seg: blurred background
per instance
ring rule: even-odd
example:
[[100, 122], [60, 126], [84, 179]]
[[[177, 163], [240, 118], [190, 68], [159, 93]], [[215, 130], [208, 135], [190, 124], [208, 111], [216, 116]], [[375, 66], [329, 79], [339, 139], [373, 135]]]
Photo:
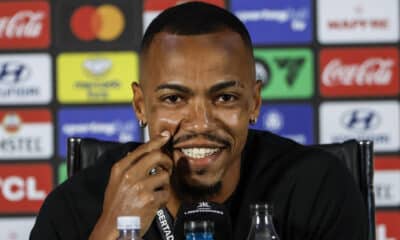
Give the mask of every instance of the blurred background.
[[[70, 136], [92, 137], [116, 141], [144, 141], [144, 135], [131, 108], [130, 82], [138, 80], [138, 50], [141, 36], [151, 20], [164, 9], [185, 1], [167, 0], [65, 0], [43, 1], [0, 0], [0, 240], [27, 239], [37, 213], [45, 197], [51, 190], [66, 179], [66, 139]], [[304, 144], [329, 143], [353, 138], [374, 140], [375, 146], [375, 192], [377, 211], [377, 240], [400, 240], [400, 152], [399, 15], [400, 7], [399, 0], [228, 0], [206, 0], [232, 12], [242, 20], [250, 32], [253, 41], [257, 75], [263, 82], [262, 96], [264, 103], [256, 128], [268, 130]]]

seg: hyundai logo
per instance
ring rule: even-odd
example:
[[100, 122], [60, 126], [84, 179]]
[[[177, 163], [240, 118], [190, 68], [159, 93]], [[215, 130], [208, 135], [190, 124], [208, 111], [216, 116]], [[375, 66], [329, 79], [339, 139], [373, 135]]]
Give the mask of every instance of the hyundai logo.
[[30, 71], [27, 66], [21, 63], [15, 62], [0, 62], [0, 85], [1, 83], [8, 84], [16, 84], [23, 81], [27, 80], [30, 74]]
[[354, 110], [348, 111], [343, 113], [341, 120], [342, 125], [346, 128], [352, 130], [360, 132], [373, 130], [379, 126], [381, 121], [380, 117], [377, 112], [367, 109], [356, 109], [358, 110]]

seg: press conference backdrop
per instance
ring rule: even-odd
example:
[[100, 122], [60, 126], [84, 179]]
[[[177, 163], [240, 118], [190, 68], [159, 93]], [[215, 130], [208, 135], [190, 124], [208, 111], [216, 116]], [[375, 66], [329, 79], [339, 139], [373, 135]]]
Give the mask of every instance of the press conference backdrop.
[[[66, 139], [70, 136], [81, 136], [120, 141], [142, 141], [144, 133], [139, 127], [130, 105], [131, 98], [130, 83], [138, 80], [138, 48], [144, 29], [159, 12], [182, 1], [172, 0], [78, 0], [30, 1], [0, 0], [0, 239], [26, 239], [44, 198], [53, 188], [66, 179]], [[377, 240], [400, 240], [400, 161], [399, 12], [399, 0], [281, 0], [277, 1], [219, 0], [208, 0], [208, 2], [227, 8], [242, 20], [250, 32], [253, 41], [257, 75], [263, 81], [262, 96], [264, 103], [259, 120], [253, 128], [266, 129], [304, 144], [324, 143], [342, 141], [349, 138], [370, 139], [375, 142], [376, 158], [375, 188], [377, 209]]]

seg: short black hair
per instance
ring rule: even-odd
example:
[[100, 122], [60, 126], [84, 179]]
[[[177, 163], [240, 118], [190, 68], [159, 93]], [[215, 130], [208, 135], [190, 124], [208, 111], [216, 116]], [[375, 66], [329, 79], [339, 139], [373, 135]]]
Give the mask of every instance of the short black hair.
[[227, 29], [239, 34], [247, 47], [251, 50], [252, 48], [251, 38], [245, 26], [235, 15], [224, 9], [211, 4], [209, 4], [202, 2], [190, 2], [182, 4], [167, 9], [157, 16], [148, 27], [142, 39], [141, 46], [141, 52], [143, 53], [147, 50], [156, 34], [162, 32], [166, 32], [181, 35], [196, 35], [216, 32], [220, 30]]

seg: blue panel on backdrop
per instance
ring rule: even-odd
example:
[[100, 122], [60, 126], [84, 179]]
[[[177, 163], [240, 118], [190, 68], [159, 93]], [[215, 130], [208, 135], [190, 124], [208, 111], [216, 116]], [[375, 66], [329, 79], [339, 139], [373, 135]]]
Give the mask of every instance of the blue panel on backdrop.
[[142, 141], [142, 132], [139, 126], [135, 115], [131, 107], [89, 107], [85, 108], [67, 108], [61, 109], [58, 113], [58, 143], [59, 155], [64, 158], [66, 154], [67, 138], [71, 136], [88, 137], [96, 138], [106, 140], [123, 142], [132, 141]]
[[312, 41], [312, 37], [313, 21], [311, 0], [288, 0], [266, 1], [232, 0], [231, 3], [231, 10], [246, 26], [252, 38], [253, 44], [274, 44], [297, 43], [308, 43]]
[[266, 104], [261, 107], [261, 112], [256, 125], [250, 127], [254, 129], [267, 130], [277, 134], [291, 139], [302, 144], [314, 144], [314, 135], [313, 110], [311, 106], [307, 104]]

